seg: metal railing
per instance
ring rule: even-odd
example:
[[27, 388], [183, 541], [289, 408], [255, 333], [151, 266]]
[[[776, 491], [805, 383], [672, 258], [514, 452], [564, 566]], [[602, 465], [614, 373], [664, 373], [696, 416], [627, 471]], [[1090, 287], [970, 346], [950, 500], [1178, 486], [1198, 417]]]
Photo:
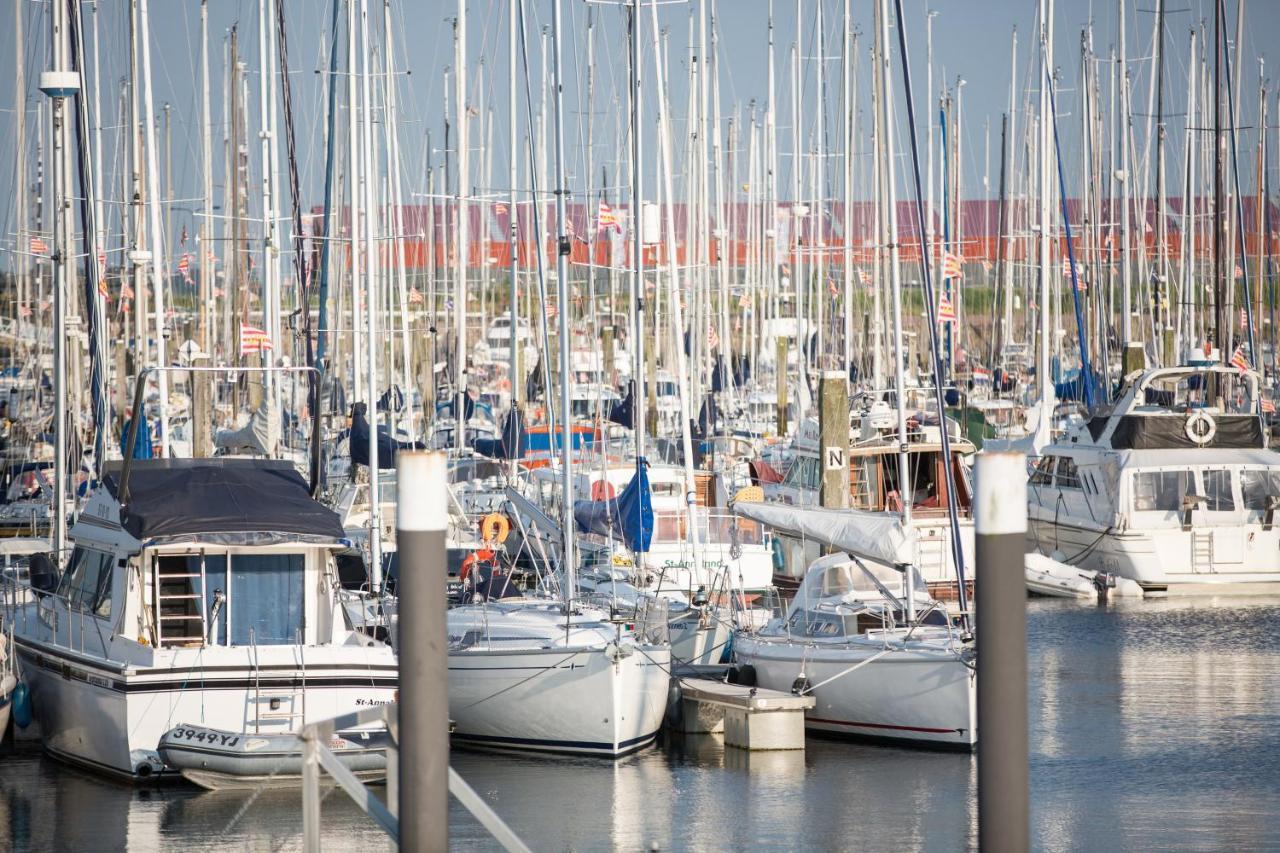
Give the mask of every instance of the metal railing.
[[[398, 705], [388, 704], [364, 709], [334, 718], [304, 725], [298, 736], [302, 744], [303, 847], [306, 853], [321, 853], [321, 839], [320, 790], [321, 774], [326, 771], [341, 789], [384, 831], [395, 846], [399, 844], [399, 807], [401, 799], [398, 783]], [[383, 802], [350, 770], [344, 766], [328, 745], [336, 731], [378, 723], [386, 725], [390, 737], [387, 749], [387, 802]], [[449, 767], [448, 790], [492, 836], [506, 851], [530, 851], [528, 847], [466, 782], [457, 772]]]

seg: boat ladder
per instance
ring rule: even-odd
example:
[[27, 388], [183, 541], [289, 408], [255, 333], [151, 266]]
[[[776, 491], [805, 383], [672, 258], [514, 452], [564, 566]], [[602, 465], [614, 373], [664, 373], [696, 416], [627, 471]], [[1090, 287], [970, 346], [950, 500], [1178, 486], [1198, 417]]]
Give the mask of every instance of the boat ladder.
[[153, 587], [155, 595], [155, 618], [156, 646], [180, 644], [204, 644], [205, 622], [203, 595], [195, 592], [193, 580], [199, 578], [203, 589], [203, 572], [190, 572], [186, 561], [169, 564], [178, 571], [166, 570], [164, 558], [158, 558], [153, 561]]
[[1192, 546], [1192, 568], [1194, 572], [1211, 572], [1213, 567], [1213, 531], [1194, 529], [1191, 532]]
[[[288, 731], [299, 731], [306, 720], [306, 673], [305, 650], [301, 643], [301, 637], [297, 638], [301, 667], [301, 691], [277, 692], [270, 691], [263, 693], [260, 683], [260, 668], [255, 633], [250, 630], [250, 642], [253, 655], [254, 683], [254, 717], [253, 722], [255, 733], [259, 732], [261, 725], [282, 722], [286, 723]], [[266, 702], [266, 709], [262, 708]]]

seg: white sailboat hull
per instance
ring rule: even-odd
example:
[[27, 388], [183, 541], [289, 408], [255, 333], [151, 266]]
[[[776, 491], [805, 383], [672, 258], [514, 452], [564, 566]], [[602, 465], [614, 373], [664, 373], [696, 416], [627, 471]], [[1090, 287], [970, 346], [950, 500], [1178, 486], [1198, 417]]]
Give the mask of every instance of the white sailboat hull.
[[976, 675], [955, 652], [930, 649], [896, 649], [876, 658], [886, 647], [878, 642], [846, 643], [836, 647], [823, 647], [741, 633], [735, 635], [735, 653], [740, 663], [754, 666], [757, 684], [768, 689], [790, 691], [802, 671], [812, 688], [816, 707], [806, 712], [806, 728], [849, 736], [907, 742], [933, 747], [971, 749], [976, 743]]
[[666, 646], [637, 646], [488, 651], [476, 649], [452, 652], [449, 657], [449, 707], [456, 741], [489, 747], [618, 757], [649, 745], [655, 740], [665, 713], [669, 685], [670, 649]]

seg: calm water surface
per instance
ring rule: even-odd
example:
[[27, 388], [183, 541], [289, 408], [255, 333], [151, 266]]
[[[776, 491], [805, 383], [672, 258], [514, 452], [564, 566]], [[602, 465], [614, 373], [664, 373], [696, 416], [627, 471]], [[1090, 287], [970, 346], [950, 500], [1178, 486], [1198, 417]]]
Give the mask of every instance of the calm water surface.
[[[1041, 850], [1280, 850], [1280, 598], [1196, 598], [1126, 602], [1098, 609], [1053, 600], [1029, 602], [1032, 818], [1033, 844]], [[616, 764], [457, 751], [452, 764], [536, 850], [916, 849], [950, 851], [976, 847], [976, 779], [974, 758], [811, 739], [805, 753], [742, 753], [705, 736], [670, 742]], [[300, 846], [300, 808], [297, 790], [268, 790], [251, 799], [245, 792], [201, 793], [182, 788], [134, 791], [69, 769], [34, 754], [0, 755], [0, 851], [297, 850]], [[338, 791], [323, 804], [326, 851], [386, 849], [383, 835]], [[455, 849], [493, 849], [483, 830], [455, 805], [450, 821]]]

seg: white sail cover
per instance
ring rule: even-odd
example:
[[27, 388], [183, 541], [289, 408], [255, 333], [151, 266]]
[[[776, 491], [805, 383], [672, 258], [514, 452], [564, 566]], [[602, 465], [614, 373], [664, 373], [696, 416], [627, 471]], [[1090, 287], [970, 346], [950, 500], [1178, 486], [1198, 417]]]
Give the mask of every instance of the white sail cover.
[[740, 516], [763, 524], [777, 532], [818, 542], [859, 557], [893, 565], [914, 562], [914, 551], [909, 531], [903, 527], [901, 517], [893, 513], [842, 509], [799, 507], [770, 503], [750, 503], [738, 501], [732, 505], [733, 512]]

